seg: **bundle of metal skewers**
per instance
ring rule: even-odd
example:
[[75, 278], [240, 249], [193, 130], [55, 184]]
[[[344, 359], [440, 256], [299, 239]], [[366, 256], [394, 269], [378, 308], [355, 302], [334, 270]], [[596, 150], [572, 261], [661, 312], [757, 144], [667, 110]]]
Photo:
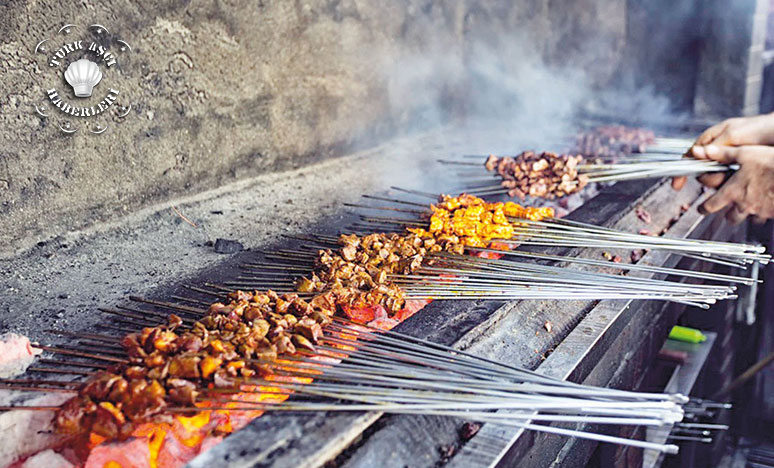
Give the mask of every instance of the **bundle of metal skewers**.
[[458, 190], [480, 196], [509, 194], [523, 199], [527, 196], [552, 198], [564, 196], [578, 191], [588, 184], [652, 178], [687, 176], [695, 176], [707, 173], [735, 171], [738, 165], [727, 165], [709, 160], [700, 160], [680, 157], [691, 147], [689, 140], [671, 139], [660, 139], [645, 152], [629, 152], [613, 157], [602, 155], [569, 153], [565, 154], [525, 152], [513, 157], [498, 157], [491, 155], [464, 155], [462, 160], [438, 160], [441, 164], [474, 170], [463, 171], [457, 174], [466, 184]]
[[[690, 271], [672, 268], [602, 262], [588, 259], [479, 248], [471, 248], [475, 251], [487, 251], [528, 261], [483, 258], [447, 253], [436, 253], [427, 256], [425, 262], [414, 274], [389, 275], [388, 280], [399, 286], [407, 299], [426, 300], [488, 299], [499, 300], [526, 299], [592, 300], [607, 299], [644, 299], [669, 301], [706, 309], [719, 300], [736, 298], [736, 286], [729, 284], [695, 284], [632, 276], [625, 276], [536, 263], [528, 260], [539, 260], [608, 267], [615, 269], [672, 275], [718, 282], [750, 285], [757, 281], [747, 277]], [[297, 280], [313, 269], [316, 249], [335, 247], [336, 237], [310, 236], [303, 239], [318, 243], [305, 246], [305, 250], [275, 252], [266, 256], [273, 262], [269, 265], [257, 264], [245, 266], [252, 271], [224, 284], [223, 290], [236, 287], [244, 289], [273, 289], [280, 293], [294, 292]], [[266, 270], [267, 265], [276, 270]]]
[[590, 164], [578, 166], [579, 173], [586, 175], [589, 183], [594, 183], [653, 178], [685, 176], [696, 176], [707, 173], [724, 172], [738, 170], [738, 165], [727, 165], [709, 160], [681, 159], [653, 159], [648, 161], [630, 161], [607, 164]]
[[[592, 248], [596, 249], [661, 250], [686, 257], [734, 267], [742, 268], [756, 262], [767, 264], [771, 258], [764, 246], [751, 244], [675, 238], [628, 232], [567, 219], [554, 217], [547, 217], [541, 220], [533, 220], [522, 218], [508, 218], [514, 226], [514, 236], [507, 239], [496, 239], [497, 243], [507, 245], [512, 249], [522, 246], [567, 247]], [[362, 215], [361, 220], [355, 227], [367, 230], [391, 229], [422, 226], [427, 224], [426, 218], [432, 213], [427, 203], [422, 203], [411, 200], [373, 196], [363, 196], [371, 200], [388, 203], [385, 205], [347, 204], [360, 209], [406, 213], [413, 217], [397, 217]], [[439, 200], [441, 195], [391, 186], [393, 190], [435, 202]], [[638, 268], [631, 265], [610, 265], [604, 262], [607, 267]], [[561, 261], [578, 261], [582, 260], [562, 257]], [[407, 205], [414, 207], [410, 209], [402, 208]], [[510, 255], [519, 255], [511, 251]]]
[[[170, 406], [165, 408], [166, 413], [186, 415], [204, 410], [225, 410], [233, 412], [334, 412], [373, 411], [394, 414], [415, 414], [455, 417], [468, 420], [671, 453], [678, 452], [678, 446], [608, 435], [599, 426], [621, 425], [669, 428], [702, 415], [709, 408], [727, 404], [692, 399], [680, 394], [646, 393], [587, 386], [548, 377], [527, 369], [495, 361], [447, 346], [392, 331], [379, 330], [336, 317], [326, 328], [324, 337], [312, 351], [307, 350], [273, 359], [251, 360], [270, 370], [270, 376], [237, 379], [231, 386], [200, 387], [196, 408], [188, 406]], [[75, 337], [97, 340], [106, 351], [80, 352], [67, 349], [41, 347], [47, 350], [96, 362], [83, 362], [78, 365], [88, 368], [102, 368], [100, 362], [114, 363], [121, 360], [115, 338], [104, 335], [70, 333]], [[78, 382], [9, 379], [0, 383], [4, 388], [26, 391], [74, 393]], [[0, 406], [0, 411], [22, 410], [52, 411], [58, 406]], [[249, 394], [261, 394], [261, 399], [251, 398]]]
[[[624, 438], [591, 431], [586, 425], [627, 425], [670, 427], [715, 402], [693, 401], [684, 395], [634, 392], [587, 386], [548, 377], [526, 369], [501, 363], [445, 346], [392, 331], [383, 331], [355, 324], [343, 319], [337, 319], [326, 330], [328, 336], [315, 353], [304, 353], [304, 357], [294, 357], [272, 364], [278, 375], [295, 378], [293, 382], [253, 379], [246, 383], [261, 385], [259, 391], [265, 393], [270, 386], [272, 392], [296, 394], [294, 398], [280, 402], [248, 403], [222, 395], [213, 402], [229, 405], [228, 410], [292, 412], [313, 411], [375, 411], [393, 414], [414, 414], [448, 416], [554, 434], [674, 453], [678, 451], [678, 446]], [[577, 424], [574, 428], [551, 426], [546, 423]]]
[[[663, 250], [741, 267], [751, 262], [767, 262], [769, 258], [761, 247], [737, 244], [636, 235], [554, 218], [545, 218], [542, 222], [519, 218], [511, 219], [515, 233], [513, 238], [492, 240], [508, 249], [466, 246], [467, 252], [496, 258], [484, 258], [456, 253], [438, 252], [427, 254], [418, 268], [410, 273], [387, 273], [386, 279], [401, 289], [405, 299], [427, 300], [444, 299], [647, 299], [671, 301], [706, 309], [718, 300], [735, 298], [736, 284], [751, 286], [760, 280], [747, 277], [638, 264], [620, 263], [584, 258], [533, 253], [516, 249], [521, 245], [624, 248]], [[248, 272], [218, 287], [225, 291], [231, 288], [254, 289], [273, 289], [281, 293], [295, 293], [297, 282], [315, 269], [320, 249], [340, 249], [340, 238], [335, 236], [312, 235], [296, 237], [306, 242], [295, 250], [283, 249], [265, 254], [269, 262], [246, 265]], [[354, 207], [405, 212], [417, 215], [414, 219], [362, 216], [356, 228], [372, 232], [382, 230], [397, 232], [403, 229], [427, 227], [429, 211], [393, 207], [349, 204]], [[652, 278], [656, 275], [704, 280], [711, 284], [698, 284]], [[373, 199], [426, 206], [409, 201], [368, 196]], [[589, 266], [607, 271], [588, 271]], [[628, 270], [628, 275], [614, 274]]]
[[577, 152], [585, 157], [596, 160], [600, 159], [609, 161], [613, 160], [626, 159], [650, 158], [673, 159], [681, 157], [693, 145], [693, 140], [685, 138], [678, 138], [656, 137], [651, 143], [643, 145], [638, 148], [627, 148], [619, 152], [618, 157], [607, 157], [593, 151], [588, 152], [573, 148], [574, 152]]

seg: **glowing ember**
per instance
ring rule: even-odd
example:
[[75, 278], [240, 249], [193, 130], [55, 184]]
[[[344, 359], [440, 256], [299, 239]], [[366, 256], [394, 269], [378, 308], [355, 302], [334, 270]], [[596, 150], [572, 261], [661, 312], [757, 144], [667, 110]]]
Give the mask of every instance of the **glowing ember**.
[[[89, 435], [88, 456], [84, 468], [108, 467], [117, 468], [176, 468], [182, 466], [198, 455], [220, 442], [224, 436], [242, 428], [264, 413], [260, 410], [231, 410], [223, 408], [243, 408], [244, 404], [267, 403], [280, 403], [288, 399], [294, 392], [280, 387], [243, 385], [241, 393], [224, 394], [225, 401], [213, 400], [196, 404], [202, 410], [192, 415], [175, 415], [169, 423], [146, 423], [136, 428], [128, 440], [117, 442], [107, 442], [105, 438], [93, 433]], [[413, 315], [430, 302], [429, 300], [410, 300], [392, 319], [387, 317], [386, 311], [380, 306], [370, 307], [366, 310], [350, 309], [349, 316], [367, 319], [369, 325], [387, 330]], [[302, 384], [311, 383], [313, 378], [267, 375], [264, 380]], [[327, 363], [335, 363], [340, 361], [334, 357], [316, 356], [312, 359]], [[345, 351], [350, 346], [337, 345]], [[309, 370], [311, 375], [322, 371]], [[208, 411], [208, 407], [218, 407]]]

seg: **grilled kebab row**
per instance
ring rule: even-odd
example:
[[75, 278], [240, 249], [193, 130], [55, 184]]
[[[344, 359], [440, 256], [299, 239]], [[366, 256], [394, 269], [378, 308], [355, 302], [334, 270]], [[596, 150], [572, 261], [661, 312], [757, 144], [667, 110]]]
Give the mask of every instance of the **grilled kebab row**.
[[324, 328], [337, 312], [356, 318], [355, 310], [380, 305], [394, 318], [401, 319], [400, 312], [407, 305], [401, 288], [390, 280], [390, 274], [412, 274], [422, 265], [429, 253], [445, 251], [463, 253], [465, 246], [487, 246], [494, 238], [509, 238], [514, 229], [508, 218], [540, 219], [554, 215], [550, 208], [526, 208], [514, 203], [487, 203], [477, 197], [463, 195], [459, 197], [444, 196], [437, 205], [432, 205], [427, 229], [416, 229], [404, 234], [341, 235], [338, 241], [340, 248], [319, 250], [313, 273], [297, 282], [297, 294], [279, 295], [273, 291], [255, 292], [236, 291], [227, 295], [228, 303], [217, 302], [211, 305], [204, 317], [185, 327], [180, 317], [171, 314], [168, 323], [126, 335], [121, 342], [127, 361], [97, 374], [80, 386], [77, 395], [66, 402], [55, 415], [55, 426], [59, 432], [88, 440], [90, 433], [109, 439], [126, 439], [140, 423], [170, 419], [165, 410], [171, 407], [198, 407], [212, 388], [238, 389], [254, 377], [265, 377], [272, 372], [271, 362], [301, 350], [313, 351], [324, 337]]

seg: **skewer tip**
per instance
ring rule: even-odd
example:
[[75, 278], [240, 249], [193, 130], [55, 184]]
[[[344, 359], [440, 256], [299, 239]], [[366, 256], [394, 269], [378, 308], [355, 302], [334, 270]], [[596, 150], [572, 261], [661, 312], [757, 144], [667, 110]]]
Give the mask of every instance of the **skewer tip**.
[[680, 404], [686, 404], [690, 401], [689, 397], [685, 395], [680, 393], [677, 393], [672, 395], [672, 400], [677, 403]]

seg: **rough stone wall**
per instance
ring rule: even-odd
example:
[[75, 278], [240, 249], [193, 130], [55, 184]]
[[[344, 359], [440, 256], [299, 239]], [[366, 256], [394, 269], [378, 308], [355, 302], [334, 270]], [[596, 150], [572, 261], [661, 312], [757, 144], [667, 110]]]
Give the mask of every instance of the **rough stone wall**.
[[[118, 0], [110, 2], [55, 0], [24, 1], [12, 0], [0, 3], [0, 195], [0, 251], [7, 251], [184, 193], [192, 193], [233, 179], [304, 164], [382, 141], [402, 131], [420, 129], [466, 115], [472, 80], [465, 64], [476, 57], [472, 43], [484, 37], [490, 52], [509, 67], [517, 69], [525, 56], [536, 56], [547, 63], [588, 68], [591, 82], [604, 83], [617, 67], [625, 34], [625, 2], [618, 0], [540, 0], [479, 2], [471, 0], [380, 0], [252, 1]], [[99, 23], [131, 44], [133, 50], [120, 69], [121, 92], [133, 105], [130, 115], [101, 135], [60, 133], [53, 119], [42, 119], [33, 112], [46, 90], [46, 62], [33, 53], [35, 44], [65, 23], [84, 25]], [[518, 55], [497, 45], [518, 42]]]

